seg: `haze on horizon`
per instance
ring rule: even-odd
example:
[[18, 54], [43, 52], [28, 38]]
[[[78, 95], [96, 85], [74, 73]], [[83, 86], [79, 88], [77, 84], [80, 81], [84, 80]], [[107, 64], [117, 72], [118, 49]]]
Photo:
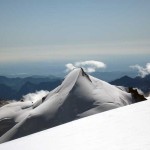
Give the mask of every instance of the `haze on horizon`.
[[1, 0], [0, 3], [0, 48], [0, 68], [2, 72], [6, 72], [13, 66], [17, 72], [18, 68], [24, 67], [24, 69], [29, 71], [36, 70], [38, 74], [38, 69], [42, 69], [44, 64], [49, 64], [44, 68], [48, 70], [48, 66], [55, 63], [56, 66], [60, 62], [67, 63], [82, 60], [95, 60], [102, 61], [110, 66], [110, 68], [117, 69], [126, 68], [130, 65], [138, 64], [141, 65], [145, 65], [149, 60], [148, 56], [150, 53], [150, 27], [149, 29], [150, 21], [150, 1], [148, 0], [140, 1], [142, 0], [128, 0], [124, 1], [114, 0], [78, 0], [74, 1], [64, 0], [13, 0], [15, 1], [7, 0]]

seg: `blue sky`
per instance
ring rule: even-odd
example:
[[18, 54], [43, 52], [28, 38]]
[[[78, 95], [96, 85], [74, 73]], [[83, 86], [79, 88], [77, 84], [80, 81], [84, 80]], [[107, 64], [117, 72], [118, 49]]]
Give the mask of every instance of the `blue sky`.
[[[50, 64], [56, 62], [69, 62], [79, 60], [95, 59], [107, 63], [111, 65], [116, 63], [116, 59], [121, 67], [127, 65], [134, 63], [143, 64], [149, 61], [148, 55], [150, 55], [150, 0], [12, 0], [1, 0], [0, 3], [0, 70], [3, 66], [3, 70], [8, 69], [12, 64], [15, 66], [26, 64], [26, 68], [33, 66], [37, 63], [41, 68], [45, 62]], [[125, 63], [127, 59], [129, 63]], [[116, 69], [117, 65], [113, 67]], [[136, 59], [138, 56], [138, 62]]]

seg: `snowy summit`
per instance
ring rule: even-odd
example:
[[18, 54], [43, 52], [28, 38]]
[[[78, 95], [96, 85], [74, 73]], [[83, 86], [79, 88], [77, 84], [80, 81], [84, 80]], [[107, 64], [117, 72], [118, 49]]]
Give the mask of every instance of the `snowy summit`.
[[116, 108], [134, 103], [136, 100], [131, 93], [128, 93], [125, 89], [115, 86], [86, 74], [82, 68], [76, 68], [68, 74], [62, 84], [55, 89], [49, 92], [47, 96], [39, 100], [35, 101], [31, 101], [19, 102], [8, 104], [0, 108], [0, 124], [7, 124], [6, 129], [4, 126], [4, 132], [0, 138], [1, 143], [14, 139], [30, 134], [46, 129], [84, 117]]

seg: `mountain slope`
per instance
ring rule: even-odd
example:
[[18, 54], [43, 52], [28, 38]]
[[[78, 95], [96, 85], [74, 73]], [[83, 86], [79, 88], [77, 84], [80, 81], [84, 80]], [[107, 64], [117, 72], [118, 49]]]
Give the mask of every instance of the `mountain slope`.
[[5, 143], [0, 145], [0, 150], [17, 150], [15, 149], [28, 150], [30, 149], [35, 150], [42, 150], [40, 149], [48, 150], [50, 149], [55, 150], [75, 150], [79, 149], [86, 150], [97, 150], [101, 149], [106, 150], [142, 150], [140, 149], [149, 150], [150, 148], [150, 132], [149, 128], [150, 124], [150, 100], [113, 110], [102, 113], [71, 122], [60, 126], [43, 131], [29, 136]]
[[69, 73], [68, 75], [62, 83], [62, 84], [48, 94], [48, 96], [42, 100], [37, 100], [37, 102], [26, 101], [24, 102], [13, 103], [5, 106], [0, 109], [0, 120], [11, 119], [17, 124], [14, 126], [4, 134], [0, 137], [0, 142], [4, 142], [10, 140], [23, 136], [52, 127], [83, 117], [87, 116], [108, 110], [112, 109], [131, 104], [136, 101], [131, 94], [116, 87], [108, 83], [103, 81], [87, 75], [82, 69], [78, 68]]
[[22, 96], [32, 92], [34, 92], [38, 90], [51, 90], [58, 86], [62, 81], [62, 79], [52, 76], [44, 77], [38, 76], [34, 76], [23, 78], [15, 77], [17, 78], [10, 78], [2, 76], [0, 76], [0, 100], [13, 100], [11, 99], [19, 100], [23, 97]]
[[48, 76], [43, 77], [41, 76], [33, 76], [22, 78], [18, 77], [14, 78], [4, 77], [6, 76], [0, 76], [0, 84], [3, 84], [12, 88], [13, 89], [18, 91], [26, 82], [29, 82], [34, 84], [38, 84], [44, 82], [49, 82], [53, 80], [53, 81], [56, 80], [60, 79], [54, 76], [50, 75]]
[[150, 75], [148, 75], [143, 78], [139, 77], [131, 78], [127, 76], [125, 76], [119, 79], [115, 80], [111, 82], [110, 83], [114, 85], [121, 86], [129, 87], [133, 87], [141, 89], [143, 92], [148, 93], [150, 90]]
[[3, 84], [0, 84], [0, 100], [6, 99], [10, 99], [14, 96], [15, 92], [15, 90], [14, 90], [8, 86]]

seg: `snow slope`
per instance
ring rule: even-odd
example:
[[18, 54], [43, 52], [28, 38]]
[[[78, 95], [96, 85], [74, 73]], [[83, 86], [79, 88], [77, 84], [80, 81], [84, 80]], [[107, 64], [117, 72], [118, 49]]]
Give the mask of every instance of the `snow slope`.
[[79, 149], [84, 150], [98, 150], [102, 149], [103, 150], [150, 150], [150, 100], [146, 100], [148, 101], [141, 102], [131, 105], [116, 109], [105, 112], [91, 116], [78, 120], [59, 126], [37, 133], [5, 143], [0, 145], [0, 150], [17, 150], [15, 149], [28, 150], [30, 149], [35, 150], [39, 150], [43, 149], [46, 150], [52, 149], [50, 150], [75, 150]]
[[31, 101], [19, 102], [6, 105], [0, 109], [0, 125], [12, 121], [15, 125], [9, 127], [7, 132], [0, 137], [0, 141], [1, 143], [17, 138], [33, 133], [68, 122], [73, 120], [91, 115], [108, 110], [116, 108], [123, 106], [128, 105], [134, 102], [131, 94], [116, 87], [108, 83], [103, 81], [87, 75], [81, 68], [77, 68], [70, 73], [68, 75], [62, 83], [62, 84], [55, 89], [49, 93], [45, 100]]

